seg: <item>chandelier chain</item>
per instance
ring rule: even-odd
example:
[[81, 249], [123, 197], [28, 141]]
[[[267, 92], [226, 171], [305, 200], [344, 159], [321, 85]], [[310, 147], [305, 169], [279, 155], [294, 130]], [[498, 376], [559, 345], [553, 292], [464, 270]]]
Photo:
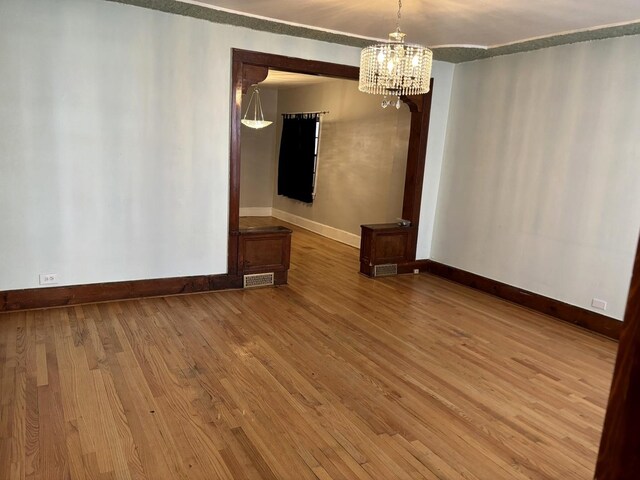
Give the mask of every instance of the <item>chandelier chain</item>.
[[398, 31], [400, 28], [401, 12], [402, 4], [402, 0], [398, 0], [398, 7], [397, 18], [397, 22], [396, 27]]

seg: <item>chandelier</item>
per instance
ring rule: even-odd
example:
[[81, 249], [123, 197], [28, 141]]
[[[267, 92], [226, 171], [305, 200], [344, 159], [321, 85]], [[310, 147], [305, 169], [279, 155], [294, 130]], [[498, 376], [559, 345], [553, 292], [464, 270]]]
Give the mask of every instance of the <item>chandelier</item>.
[[[251, 96], [244, 116], [241, 120], [241, 123], [250, 128], [259, 129], [266, 127], [272, 124], [274, 122], [265, 120], [260, 99], [259, 89], [254, 84], [254, 89]], [[253, 102], [253, 119], [247, 119], [247, 116], [251, 108]]]
[[401, 16], [402, 0], [398, 0], [398, 7], [396, 31], [389, 34], [389, 41], [364, 48], [361, 53], [359, 84], [359, 90], [366, 93], [384, 95], [382, 103], [383, 108], [395, 103], [396, 108], [400, 108], [400, 96], [422, 94], [429, 92], [433, 52], [427, 48], [419, 45], [405, 44], [405, 34], [401, 32], [399, 24]]

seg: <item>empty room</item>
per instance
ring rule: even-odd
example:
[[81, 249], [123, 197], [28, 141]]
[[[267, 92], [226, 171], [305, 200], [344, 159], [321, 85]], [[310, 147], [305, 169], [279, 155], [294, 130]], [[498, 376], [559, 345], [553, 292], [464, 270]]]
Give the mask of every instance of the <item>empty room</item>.
[[0, 0], [0, 479], [427, 480], [637, 480], [640, 475], [640, 5], [637, 0], [476, 1], [470, 0], [307, 0]]

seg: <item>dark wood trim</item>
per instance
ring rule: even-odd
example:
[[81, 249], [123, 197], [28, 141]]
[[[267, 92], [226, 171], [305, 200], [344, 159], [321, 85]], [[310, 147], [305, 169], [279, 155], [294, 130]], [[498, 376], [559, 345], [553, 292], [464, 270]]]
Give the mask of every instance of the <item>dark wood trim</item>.
[[46, 308], [135, 298], [170, 295], [221, 290], [243, 287], [243, 280], [241, 276], [222, 274], [220, 275], [207, 275], [114, 282], [56, 287], [13, 290], [0, 292], [0, 311], [11, 311], [40, 308]]
[[595, 480], [636, 480], [640, 474], [640, 315], [640, 241], [639, 241], [624, 320], [613, 378], [596, 467]]
[[411, 221], [413, 225], [417, 225], [420, 217], [421, 200], [429, 129], [434, 80], [433, 77], [430, 81], [430, 90], [427, 94], [401, 97], [403, 101], [409, 107], [411, 114], [410, 136], [409, 140], [403, 202], [402, 218]]
[[399, 268], [400, 272], [407, 273], [414, 268], [418, 268], [422, 271], [441, 277], [490, 294], [531, 309], [543, 313], [603, 335], [613, 339], [619, 339], [621, 328], [623, 323], [610, 317], [532, 292], [485, 277], [454, 267], [430, 260], [420, 260]]
[[229, 193], [228, 241], [228, 255], [227, 262], [229, 275], [237, 275], [238, 244], [240, 187], [240, 138], [241, 112], [243, 77], [243, 64], [241, 59], [234, 50], [232, 62], [231, 106], [230, 154], [229, 177], [230, 188]]
[[[359, 67], [237, 49], [232, 49], [231, 131], [230, 160], [229, 238], [228, 243], [228, 273], [237, 275], [238, 255], [238, 244], [240, 181], [240, 165], [241, 105], [243, 84], [246, 88], [249, 76], [254, 80], [262, 75], [265, 69], [273, 68], [278, 70], [313, 75], [319, 75], [352, 80], [359, 80]], [[403, 218], [412, 221], [412, 226], [417, 229], [419, 222], [428, 135], [434, 80], [431, 78], [431, 88], [429, 94], [402, 97], [402, 101], [407, 104], [411, 112], [411, 122], [403, 200]], [[408, 257], [415, 260], [417, 245], [417, 234], [411, 240]]]
[[415, 260], [409, 262], [403, 263], [398, 265], [398, 274], [406, 274], [413, 273], [416, 269], [422, 272], [427, 272], [427, 267], [429, 260]]
[[[434, 84], [434, 79], [430, 78], [430, 89], [427, 94], [401, 97], [403, 101], [407, 104], [411, 112], [411, 119], [403, 199], [402, 219], [411, 220], [411, 225], [417, 227], [419, 223], [426, 157], [432, 99]], [[411, 259], [415, 260], [417, 248], [417, 233], [411, 240], [408, 254]]]
[[246, 94], [250, 86], [257, 84], [265, 80], [268, 75], [269, 69], [266, 67], [251, 65], [245, 65], [243, 69], [242, 92]]
[[239, 49], [232, 49], [233, 60], [239, 62], [243, 65], [247, 65], [277, 69], [278, 70], [311, 75], [319, 75], [345, 79], [358, 80], [359, 76], [359, 67], [315, 60], [304, 59], [300, 58]]

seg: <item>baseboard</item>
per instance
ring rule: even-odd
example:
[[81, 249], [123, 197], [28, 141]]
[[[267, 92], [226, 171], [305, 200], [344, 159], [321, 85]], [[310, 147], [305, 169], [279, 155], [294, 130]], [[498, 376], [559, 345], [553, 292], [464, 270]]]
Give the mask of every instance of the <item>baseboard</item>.
[[209, 275], [140, 280], [43, 288], [36, 288], [6, 291], [0, 292], [0, 311], [10, 311], [65, 306], [137, 298], [221, 290], [235, 288], [242, 288], [243, 284], [242, 277], [224, 274], [219, 275]]
[[272, 216], [318, 234], [345, 244], [358, 248], [360, 247], [360, 236], [301, 217], [278, 209], [272, 209]]
[[431, 260], [419, 260], [412, 263], [409, 267], [417, 269], [490, 294], [531, 309], [554, 317], [608, 337], [614, 339], [619, 339], [623, 322], [592, 311], [510, 285]]
[[[74, 305], [137, 298], [202, 292], [238, 288], [242, 288], [242, 276], [222, 274], [115, 282], [57, 287], [14, 290], [0, 292], [0, 312]], [[419, 260], [398, 266], [401, 271], [407, 273], [417, 269], [493, 295], [598, 333], [613, 339], [618, 339], [623, 323], [612, 318], [532, 292], [431, 260]], [[276, 277], [276, 284], [283, 284], [287, 282], [286, 273]], [[280, 219], [296, 224], [289, 216]]]
[[273, 210], [272, 207], [243, 207], [245, 208], [240, 208], [239, 212], [239, 216], [242, 217], [252, 216], [259, 217], [268, 217], [273, 216], [272, 213]]

